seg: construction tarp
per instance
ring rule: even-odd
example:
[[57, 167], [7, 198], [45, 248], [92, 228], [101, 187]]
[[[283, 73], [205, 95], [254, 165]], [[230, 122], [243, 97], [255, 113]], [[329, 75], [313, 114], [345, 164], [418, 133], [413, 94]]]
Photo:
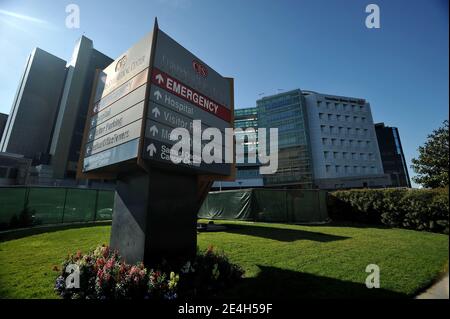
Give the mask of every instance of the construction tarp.
[[243, 220], [269, 222], [306, 223], [321, 222], [326, 221], [328, 217], [326, 203], [326, 191], [318, 190], [287, 190], [265, 189], [245, 189], [241, 190], [235, 190], [215, 192], [210, 192], [204, 202], [197, 217], [208, 219]]

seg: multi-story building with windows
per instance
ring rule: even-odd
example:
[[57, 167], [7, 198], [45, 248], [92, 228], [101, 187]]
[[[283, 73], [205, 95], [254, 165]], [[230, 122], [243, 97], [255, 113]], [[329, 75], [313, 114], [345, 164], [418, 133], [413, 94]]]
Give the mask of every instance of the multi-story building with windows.
[[265, 97], [257, 100], [258, 120], [258, 127], [267, 129], [267, 147], [270, 147], [268, 129], [271, 128], [278, 128], [278, 171], [274, 174], [264, 175], [264, 185], [268, 187], [279, 187], [312, 188], [313, 184], [312, 166], [309, 137], [307, 123], [308, 125], [306, 106], [300, 89]]
[[3, 113], [0, 113], [0, 139], [3, 134], [4, 130], [5, 129], [8, 117], [8, 115]]
[[376, 123], [375, 127], [383, 168], [385, 173], [391, 175], [392, 186], [399, 187], [411, 187], [410, 179], [403, 151], [399, 133], [396, 127], [385, 126], [384, 123]]
[[241, 160], [236, 164], [237, 168], [236, 175], [236, 181], [230, 182], [220, 181], [213, 183], [213, 188], [218, 189], [241, 188], [250, 188], [263, 187], [264, 185], [263, 178], [259, 171], [260, 164], [257, 157], [253, 160], [249, 159], [248, 153], [257, 153], [258, 143], [257, 137], [258, 125], [258, 113], [256, 107], [251, 107], [249, 108], [235, 109], [234, 119], [235, 130], [236, 132], [235, 137], [236, 141], [242, 141], [243, 146], [243, 150], [236, 149], [238, 156]]
[[5, 152], [22, 155], [32, 160], [34, 165], [39, 164], [46, 161], [52, 133], [53, 124], [58, 112], [59, 100], [64, 83], [66, 72], [65, 66], [66, 61], [36, 47], [27, 59], [24, 72], [21, 78], [16, 94], [0, 143], [0, 151]]
[[51, 167], [54, 179], [75, 179], [77, 167], [88, 108], [95, 75], [96, 69], [103, 69], [114, 61], [94, 48], [92, 40], [82, 36], [77, 42], [73, 52], [71, 60], [67, 64], [67, 73], [64, 87], [61, 93], [59, 109], [58, 115], [54, 124], [54, 130], [49, 151], [51, 158]]
[[103, 69], [114, 60], [94, 49], [92, 40], [82, 36], [76, 44], [71, 60], [68, 62], [38, 48], [33, 51], [27, 61], [0, 143], [0, 152], [5, 152], [23, 155], [24, 157], [32, 160], [28, 182], [32, 184], [76, 184], [75, 176], [90, 96], [96, 69]]
[[303, 91], [308, 115], [308, 123], [311, 147], [311, 156], [314, 163], [313, 167], [314, 183], [316, 187], [324, 189], [352, 188], [361, 187], [385, 187], [391, 185], [389, 176], [384, 174], [369, 102], [363, 99], [331, 95], [308, 91]]
[[[256, 107], [236, 110], [234, 126], [242, 128], [256, 127], [256, 133], [258, 128], [278, 128], [279, 140], [278, 172], [270, 175], [259, 175], [259, 164], [237, 164], [237, 182], [215, 183], [213, 187], [217, 188], [221, 185], [227, 188], [255, 187], [249, 180], [249, 175], [263, 180], [264, 187], [290, 188], [310, 188], [333, 189], [369, 187], [385, 187], [391, 185], [390, 176], [384, 173], [369, 102], [362, 99], [324, 94], [299, 89], [259, 99]], [[236, 140], [242, 140], [244, 133], [236, 133]]]

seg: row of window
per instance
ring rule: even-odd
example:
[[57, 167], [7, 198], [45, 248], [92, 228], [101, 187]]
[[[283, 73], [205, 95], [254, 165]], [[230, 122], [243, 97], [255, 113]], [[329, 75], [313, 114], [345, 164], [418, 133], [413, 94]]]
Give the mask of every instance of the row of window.
[[240, 178], [257, 178], [262, 176], [259, 173], [259, 169], [238, 169], [237, 172], [237, 177]]
[[321, 125], [321, 133], [324, 134], [335, 134], [351, 136], [351, 135], [355, 136], [368, 137], [370, 136], [369, 131], [367, 128], [359, 128], [345, 127], [337, 126], [329, 125], [331, 126], [325, 125]]
[[318, 107], [325, 106], [327, 110], [347, 111], [350, 112], [365, 111], [366, 109], [364, 105], [359, 105], [343, 103], [331, 102], [317, 101], [317, 105]]
[[244, 121], [239, 120], [234, 122], [236, 128], [243, 128], [254, 127], [254, 128], [258, 127], [258, 125], [257, 121], [254, 120]]
[[235, 117], [237, 117], [247, 115], [253, 115], [257, 116], [257, 108], [243, 108], [241, 109], [237, 109], [233, 112], [235, 112]]
[[322, 138], [322, 144], [325, 146], [333, 146], [348, 147], [357, 148], [355, 147], [362, 148], [369, 148], [372, 146], [371, 141], [367, 140], [340, 139], [332, 138]]
[[298, 108], [290, 110], [288, 110], [281, 112], [273, 113], [275, 114], [266, 115], [266, 121], [274, 121], [283, 120], [287, 118], [291, 118], [296, 117], [301, 115], [300, 109]]
[[354, 123], [367, 123], [367, 118], [363, 116], [355, 116], [340, 114], [328, 113], [324, 113], [320, 112], [318, 117], [322, 120], [334, 121]]
[[292, 146], [300, 144], [302, 145], [306, 144], [306, 141], [304, 137], [300, 136], [291, 136], [285, 138], [279, 139], [278, 144], [279, 147]]
[[267, 110], [279, 107], [284, 105], [288, 105], [298, 103], [300, 102], [299, 95], [297, 94], [289, 94], [287, 95], [282, 95], [275, 98], [271, 98], [259, 100], [257, 101], [257, 105], [260, 106], [266, 110]]
[[373, 153], [368, 153], [348, 152], [347, 152], [325, 151], [324, 152], [324, 158], [327, 160], [341, 160], [339, 159], [346, 160], [354, 160], [371, 161], [375, 159]]
[[18, 175], [18, 169], [16, 168], [0, 167], [0, 178], [16, 179]]
[[310, 166], [307, 166], [303, 167], [292, 167], [278, 168], [277, 172], [275, 173], [278, 175], [310, 175], [311, 173], [311, 168]]
[[373, 174], [378, 173], [376, 167], [374, 166], [363, 166], [337, 165], [325, 165], [326, 172], [331, 174], [334, 173], [339, 174], [343, 173], [348, 174]]

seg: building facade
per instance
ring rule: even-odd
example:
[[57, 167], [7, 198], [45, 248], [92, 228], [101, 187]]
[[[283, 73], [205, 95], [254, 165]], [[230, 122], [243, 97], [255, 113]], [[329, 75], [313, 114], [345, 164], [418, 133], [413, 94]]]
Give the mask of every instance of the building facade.
[[371, 111], [370, 104], [363, 99], [323, 94], [311, 91], [303, 91], [308, 115], [308, 123], [311, 147], [311, 156], [314, 162], [313, 171], [315, 187], [323, 189], [336, 189], [366, 187], [386, 187], [392, 185], [389, 176], [384, 173]]
[[22, 155], [0, 152], [0, 186], [17, 185], [24, 185], [28, 184], [29, 172], [32, 160], [26, 158]]
[[[212, 186], [216, 189], [255, 187], [288, 188], [305, 188], [336, 189], [374, 187], [391, 187], [391, 178], [384, 171], [369, 103], [363, 99], [331, 95], [297, 89], [292, 91], [266, 97], [257, 101], [257, 107], [235, 110], [235, 128], [255, 128], [255, 132], [260, 128], [278, 128], [279, 140], [279, 151], [278, 172], [270, 175], [259, 175], [260, 163], [248, 164], [250, 163], [237, 164], [236, 182], [217, 182]], [[237, 141], [244, 140], [246, 147], [244, 152], [248, 152], [246, 135], [238, 131], [235, 135]], [[258, 148], [258, 140], [254, 147]]]
[[77, 167], [81, 146], [84, 128], [96, 69], [104, 69], [114, 61], [102, 53], [94, 49], [92, 40], [82, 36], [78, 41], [75, 47], [71, 60], [67, 65], [67, 74], [65, 84], [61, 94], [58, 116], [55, 121], [53, 134], [49, 151], [51, 159], [50, 164], [54, 179], [74, 179], [76, 174]]
[[5, 128], [0, 143], [0, 151], [5, 152], [22, 155], [33, 160], [33, 165], [48, 162], [48, 152], [52, 135], [53, 128], [53, 124], [57, 115], [61, 91], [63, 87], [66, 74], [65, 61], [53, 55], [36, 47], [30, 55], [27, 61], [24, 72], [21, 78]]
[[403, 151], [398, 129], [394, 127], [385, 126], [383, 122], [375, 124], [375, 129], [379, 147], [384, 172], [390, 175], [393, 187], [411, 187], [411, 183]]
[[1, 139], [1, 138], [5, 129], [8, 117], [8, 115], [3, 113], [0, 113], [0, 141]]
[[[271, 96], [265, 97], [256, 101], [258, 114], [258, 127], [267, 129], [272, 128], [278, 128], [278, 171], [274, 174], [264, 175], [264, 185], [267, 187], [279, 187], [312, 188], [313, 184], [312, 162], [308, 132], [308, 123], [306, 107], [301, 90], [297, 89], [292, 91], [282, 93]], [[269, 135], [267, 132], [267, 146], [269, 149]]]
[[231, 182], [225, 181], [220, 181], [214, 182], [212, 188], [219, 190], [242, 188], [256, 188], [264, 186], [264, 181], [262, 176], [259, 171], [260, 164], [257, 157], [256, 157], [255, 161], [249, 161], [248, 154], [252, 152], [257, 153], [258, 145], [257, 135], [258, 129], [258, 112], [256, 107], [236, 109], [234, 115], [235, 137], [236, 141], [242, 141], [244, 147], [241, 152], [236, 148], [237, 157], [241, 157], [242, 161], [236, 163], [236, 180]]
[[12, 106], [0, 144], [0, 151], [22, 155], [32, 161], [28, 183], [33, 184], [56, 185], [76, 185], [75, 177], [83, 132], [96, 69], [103, 69], [114, 60], [94, 49], [92, 40], [82, 36], [77, 42], [70, 61], [68, 62], [38, 48], [33, 51], [28, 60]]

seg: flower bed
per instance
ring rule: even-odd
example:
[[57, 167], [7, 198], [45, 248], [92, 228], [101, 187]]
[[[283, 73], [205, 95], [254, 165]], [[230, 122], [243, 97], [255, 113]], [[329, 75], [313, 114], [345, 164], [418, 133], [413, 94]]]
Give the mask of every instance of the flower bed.
[[186, 262], [180, 269], [171, 269], [170, 265], [164, 264], [156, 269], [146, 269], [142, 263], [134, 265], [126, 264], [118, 253], [107, 246], [100, 246], [88, 254], [76, 253], [67, 257], [62, 264], [62, 269], [54, 268], [61, 273], [56, 280], [55, 290], [62, 298], [69, 299], [168, 299], [183, 298], [195, 296], [211, 295], [230, 286], [243, 277], [244, 272], [242, 268], [229, 262], [224, 252], [216, 252], [211, 246], [204, 252], [198, 252], [195, 260]]

